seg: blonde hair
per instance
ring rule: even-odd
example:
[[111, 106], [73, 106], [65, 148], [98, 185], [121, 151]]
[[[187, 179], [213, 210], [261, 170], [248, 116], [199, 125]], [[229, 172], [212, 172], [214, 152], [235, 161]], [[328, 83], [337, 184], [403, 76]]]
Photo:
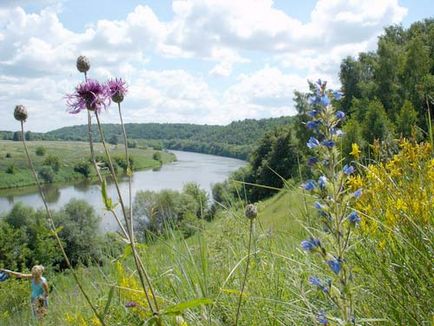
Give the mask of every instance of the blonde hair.
[[31, 272], [33, 277], [41, 277], [43, 272], [44, 272], [44, 266], [40, 265], [35, 265], [34, 267], [33, 265]]

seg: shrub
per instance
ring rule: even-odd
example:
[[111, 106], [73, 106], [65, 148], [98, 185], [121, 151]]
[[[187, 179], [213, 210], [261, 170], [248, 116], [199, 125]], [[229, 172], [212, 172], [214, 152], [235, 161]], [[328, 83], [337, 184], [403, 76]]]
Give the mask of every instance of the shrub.
[[46, 148], [42, 146], [38, 146], [35, 151], [36, 155], [39, 156], [44, 156], [46, 152]]
[[50, 166], [44, 166], [39, 170], [38, 174], [41, 179], [46, 183], [52, 183], [54, 180], [55, 174], [53, 170]]
[[157, 152], [154, 152], [153, 156], [153, 160], [155, 160], [161, 163], [162, 163], [162, 156], [160, 151], [155, 151]]
[[60, 162], [59, 157], [52, 155], [48, 155], [50, 156], [47, 156], [43, 163], [45, 165], [49, 166], [54, 170], [52, 171], [58, 172], [60, 168]]
[[5, 172], [9, 174], [15, 174], [18, 170], [14, 163], [11, 164], [6, 168]]
[[11, 158], [12, 157], [11, 153], [7, 152], [9, 153], [6, 153], [5, 158]]
[[84, 161], [77, 163], [74, 167], [74, 171], [79, 173], [83, 175], [84, 177], [88, 178], [90, 174], [90, 165], [88, 162]]

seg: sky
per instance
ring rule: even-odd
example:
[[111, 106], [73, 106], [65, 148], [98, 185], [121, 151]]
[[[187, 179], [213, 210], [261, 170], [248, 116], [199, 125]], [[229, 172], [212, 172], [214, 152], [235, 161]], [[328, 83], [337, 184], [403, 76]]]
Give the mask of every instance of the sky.
[[[340, 88], [338, 74], [340, 62], [347, 56], [356, 57], [359, 52], [375, 50], [378, 36], [382, 34], [385, 26], [400, 24], [408, 28], [415, 21], [434, 16], [434, 0], [214, 0], [122, 0], [0, 0], [0, 130], [18, 130], [19, 124], [13, 117], [13, 110], [16, 104], [24, 104], [30, 113], [25, 130], [44, 132], [62, 127], [87, 123], [87, 114], [67, 114], [65, 95], [72, 93], [84, 77], [75, 68], [76, 57], [86, 55], [91, 61], [90, 78], [104, 82], [112, 77], [126, 80], [129, 90], [122, 106], [124, 122], [194, 123], [224, 125], [237, 120], [276, 117], [296, 114], [292, 100], [294, 90], [306, 91], [308, 80], [326, 79], [331, 87]], [[102, 122], [119, 123], [117, 107], [113, 105], [102, 114]]]

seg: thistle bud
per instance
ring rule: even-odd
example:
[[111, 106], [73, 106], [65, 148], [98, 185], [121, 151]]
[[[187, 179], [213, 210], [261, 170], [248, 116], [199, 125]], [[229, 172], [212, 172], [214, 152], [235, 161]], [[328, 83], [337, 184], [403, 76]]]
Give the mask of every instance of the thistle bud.
[[248, 204], [245, 209], [245, 216], [249, 219], [255, 219], [257, 216], [257, 209], [255, 205], [253, 204]]
[[26, 108], [22, 105], [17, 105], [15, 108], [14, 112], [14, 116], [16, 120], [25, 122], [28, 116], [28, 113]]
[[79, 56], [77, 59], [76, 66], [79, 72], [84, 73], [86, 73], [90, 68], [90, 64], [89, 59], [85, 56]]

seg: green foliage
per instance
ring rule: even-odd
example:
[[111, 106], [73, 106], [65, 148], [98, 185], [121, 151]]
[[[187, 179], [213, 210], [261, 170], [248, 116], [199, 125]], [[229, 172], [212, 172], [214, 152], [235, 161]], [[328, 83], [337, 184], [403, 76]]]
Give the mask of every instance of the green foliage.
[[416, 128], [418, 123], [418, 114], [414, 107], [410, 101], [406, 100], [399, 113], [396, 120], [396, 128], [397, 134], [403, 137], [410, 138], [416, 132]]
[[55, 173], [52, 168], [51, 166], [43, 166], [39, 169], [38, 174], [39, 178], [41, 178], [43, 182], [47, 183], [51, 183], [53, 182], [55, 177]]
[[6, 169], [5, 172], [9, 174], [14, 174], [18, 172], [18, 169], [14, 163], [10, 164]]
[[46, 148], [43, 146], [38, 146], [35, 151], [35, 154], [38, 156], [44, 156], [46, 152]]
[[43, 165], [50, 166], [53, 170], [54, 172], [58, 172], [60, 168], [60, 161], [58, 156], [52, 155], [48, 155], [45, 159], [43, 163]]
[[374, 144], [374, 140], [383, 140], [391, 134], [393, 134], [393, 126], [388, 118], [385, 110], [382, 104], [378, 99], [373, 101], [369, 102], [362, 125], [362, 133], [364, 140], [370, 144]]
[[85, 201], [81, 200], [73, 199], [61, 210], [55, 214], [54, 218], [56, 226], [61, 227], [59, 234], [59, 236], [65, 243], [65, 250], [72, 264], [75, 265], [78, 263], [87, 263], [89, 259], [99, 261], [100, 257], [101, 239], [98, 233], [98, 229], [100, 221], [100, 217], [96, 215], [93, 207]]
[[153, 159], [159, 162], [163, 161], [162, 160], [161, 153], [160, 151], [156, 151], [153, 155]]
[[117, 145], [119, 142], [119, 136], [115, 134], [109, 137], [111, 138], [108, 139], [108, 143], [113, 145]]
[[7, 152], [9, 153], [6, 153], [5, 158], [11, 158], [12, 157], [11, 153]]
[[79, 173], [83, 175], [86, 179], [87, 178], [90, 176], [91, 170], [90, 163], [86, 161], [82, 161], [74, 165], [74, 171]]

